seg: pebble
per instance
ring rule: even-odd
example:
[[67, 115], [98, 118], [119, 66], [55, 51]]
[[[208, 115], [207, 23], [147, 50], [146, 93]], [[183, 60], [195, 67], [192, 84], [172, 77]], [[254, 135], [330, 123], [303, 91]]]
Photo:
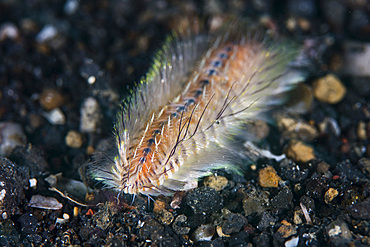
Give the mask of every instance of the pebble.
[[276, 170], [271, 166], [269, 166], [259, 170], [259, 183], [261, 187], [273, 188], [277, 188], [280, 180], [282, 179], [277, 175], [277, 174]]
[[15, 214], [20, 214], [19, 210], [18, 205], [21, 205], [22, 201], [25, 199], [24, 188], [28, 186], [29, 177], [27, 175], [29, 174], [23, 174], [11, 161], [6, 158], [0, 157], [0, 174], [0, 215], [8, 217], [12, 216]]
[[297, 162], [304, 162], [304, 163], [309, 161], [315, 159], [315, 157], [314, 152], [312, 147], [306, 145], [302, 142], [298, 141], [291, 141], [289, 145], [286, 149], [285, 152], [287, 156]]
[[207, 241], [211, 240], [215, 232], [215, 229], [213, 225], [211, 224], [200, 225], [193, 233], [192, 236], [192, 240], [195, 242], [203, 241]]
[[331, 164], [328, 164], [322, 161], [323, 162], [320, 162], [317, 166], [316, 171], [322, 174], [326, 174], [329, 170], [331, 166], [329, 165]]
[[367, 198], [365, 201], [351, 205], [348, 207], [350, 213], [353, 217], [357, 219], [370, 220], [370, 211], [369, 213], [370, 205], [370, 198]]
[[155, 213], [156, 217], [161, 224], [166, 225], [170, 225], [174, 219], [174, 217], [172, 213], [165, 209], [161, 209], [163, 210], [159, 210]]
[[343, 246], [350, 242], [352, 238], [351, 232], [345, 222], [341, 220], [337, 220], [332, 222], [327, 226], [326, 231], [330, 240], [329, 240], [333, 246]]
[[48, 24], [49, 25], [45, 25], [42, 29], [37, 35], [36, 38], [35, 38], [38, 43], [43, 43], [49, 41], [53, 39], [58, 35], [58, 31], [56, 27], [52, 25]]
[[350, 160], [346, 160], [341, 162], [340, 162], [336, 165], [334, 171], [333, 169], [333, 173], [340, 176], [341, 177], [345, 177], [349, 180], [355, 182], [357, 182], [362, 179], [367, 179], [366, 175], [359, 170], [355, 165], [350, 162]]
[[339, 193], [338, 190], [337, 190], [333, 188], [329, 188], [325, 193], [324, 196], [324, 200], [326, 204], [329, 204], [334, 198], [338, 196]]
[[21, 231], [26, 234], [33, 234], [37, 231], [38, 225], [38, 221], [36, 216], [32, 214], [28, 213], [25, 213], [20, 216], [19, 221], [21, 225]]
[[28, 115], [29, 121], [29, 125], [30, 123], [31, 127], [35, 129], [35, 128], [39, 128], [45, 121], [43, 117], [42, 116], [38, 114], [31, 113]]
[[366, 174], [369, 178], [370, 176], [370, 159], [368, 158], [363, 158], [358, 161], [358, 166], [364, 174]]
[[309, 142], [314, 140], [318, 135], [318, 133], [315, 127], [308, 124], [302, 121], [287, 117], [278, 117], [277, 123], [280, 130], [284, 139], [296, 139]]
[[22, 147], [24, 146], [15, 148], [9, 158], [15, 163], [17, 164], [21, 164], [22, 166], [23, 167], [27, 169], [31, 177], [37, 177], [45, 173], [45, 172], [48, 168], [48, 164], [44, 156], [40, 150], [35, 147], [31, 145], [26, 145], [28, 146]]
[[61, 110], [60, 108], [56, 108], [48, 112], [47, 112], [43, 114], [46, 119], [53, 125], [64, 125], [66, 121], [65, 115], [64, 114]]
[[303, 223], [301, 216], [302, 215], [302, 211], [300, 210], [295, 210], [293, 216], [293, 221], [295, 225], [298, 225]]
[[193, 190], [189, 192], [185, 199], [185, 204], [192, 209], [193, 213], [197, 215], [198, 214], [209, 215], [218, 211], [222, 208], [222, 199], [220, 195], [215, 189], [208, 187], [201, 187]]
[[232, 214], [229, 214], [224, 222], [223, 221], [222, 228], [222, 233], [226, 235], [230, 235], [230, 234], [239, 232], [246, 223], [247, 225], [247, 219], [243, 216], [244, 215], [231, 213]]
[[66, 145], [69, 147], [74, 148], [80, 148], [82, 146], [83, 142], [83, 135], [77, 131], [73, 130], [70, 130], [67, 134], [65, 138]]
[[292, 161], [288, 159], [285, 159], [280, 162], [280, 166], [281, 170], [280, 174], [284, 180], [288, 180], [293, 182], [295, 183], [300, 182], [306, 180], [309, 174], [309, 169], [305, 167], [298, 165]]
[[222, 176], [218, 176], [212, 175], [213, 176], [209, 176], [204, 179], [204, 185], [214, 189], [217, 191], [221, 191], [222, 190], [226, 187], [228, 183], [228, 179], [226, 177]]
[[314, 96], [320, 101], [325, 103], [334, 104], [338, 103], [339, 102], [343, 99], [345, 95], [347, 90], [346, 89], [342, 83], [336, 76], [332, 74], [329, 74], [317, 80], [313, 85]]
[[31, 207], [43, 209], [54, 210], [60, 210], [63, 206], [64, 205], [57, 201], [57, 199], [50, 197], [46, 197], [39, 195], [33, 195], [28, 205]]
[[101, 119], [101, 114], [99, 105], [96, 99], [92, 97], [88, 97], [83, 103], [80, 111], [81, 113], [80, 131], [83, 132], [93, 133], [97, 131], [99, 128], [100, 123]]
[[24, 146], [26, 141], [26, 137], [20, 124], [9, 122], [0, 122], [0, 156], [9, 156], [17, 146]]
[[339, 136], [341, 133], [341, 129], [339, 126], [338, 122], [333, 118], [329, 117], [325, 117], [322, 121], [318, 123], [318, 128], [320, 132], [324, 134], [325, 133], [334, 134], [335, 136]]
[[177, 216], [172, 225], [172, 228], [176, 234], [180, 235], [184, 235], [189, 233], [191, 229], [190, 227], [184, 226], [183, 226], [186, 221], [187, 221], [187, 217], [183, 214], [181, 214]]
[[33, 178], [31, 179], [29, 179], [29, 185], [31, 188], [36, 189], [37, 185], [37, 179]]
[[270, 215], [269, 213], [265, 212], [264, 214], [263, 212], [260, 222], [258, 224], [257, 228], [261, 231], [263, 231], [270, 227], [274, 226], [277, 220], [277, 219]]
[[79, 1], [77, 0], [67, 0], [65, 3], [63, 8], [65, 13], [68, 15], [72, 15], [73, 14], [78, 10], [79, 6]]
[[283, 238], [287, 238], [291, 236], [296, 234], [297, 232], [296, 228], [298, 228], [285, 220], [281, 221], [282, 225], [277, 231], [279, 233], [280, 233]]
[[370, 76], [369, 66], [370, 48], [370, 43], [363, 43], [359, 42], [347, 41], [344, 45], [344, 73], [348, 75], [360, 77], [366, 77]]
[[[357, 127], [357, 137], [361, 140], [366, 140], [368, 139], [366, 127], [366, 123], [363, 121], [359, 121]], [[369, 123], [368, 126], [370, 127]]]
[[262, 234], [255, 236], [253, 239], [253, 243], [254, 241], [255, 246], [261, 247], [265, 246], [269, 246], [271, 245], [270, 238], [269, 234], [265, 232], [260, 233]]
[[274, 208], [282, 210], [283, 209], [288, 209], [291, 207], [293, 198], [293, 194], [289, 188], [290, 187], [284, 186], [278, 193], [271, 201], [271, 204]]
[[67, 222], [68, 220], [69, 222], [70, 216], [68, 214], [64, 213], [63, 216], [63, 218], [58, 218], [57, 217], [56, 222], [55, 224], [60, 223], [58, 224], [63, 224]]
[[19, 30], [15, 24], [11, 23], [5, 23], [0, 26], [0, 41], [4, 41], [6, 39], [15, 40], [19, 38]]
[[284, 243], [285, 247], [294, 247], [298, 246], [299, 241], [299, 237], [293, 237]]
[[216, 231], [219, 237], [230, 237], [230, 235], [224, 234], [221, 226], [220, 225], [216, 227]]
[[245, 199], [243, 199], [243, 208], [246, 216], [248, 216], [254, 213], [260, 214], [267, 210], [268, 209], [270, 205], [268, 196], [265, 192], [261, 192], [252, 191], [245, 195]]
[[297, 113], [301, 113], [301, 114], [305, 113], [311, 109], [313, 100], [313, 95], [312, 88], [308, 85], [304, 83], [299, 83], [288, 95], [292, 95], [287, 104], [287, 110], [290, 112]]
[[63, 105], [65, 101], [65, 99], [62, 93], [55, 89], [44, 89], [40, 95], [39, 97], [39, 101], [41, 105], [45, 110], [49, 111]]

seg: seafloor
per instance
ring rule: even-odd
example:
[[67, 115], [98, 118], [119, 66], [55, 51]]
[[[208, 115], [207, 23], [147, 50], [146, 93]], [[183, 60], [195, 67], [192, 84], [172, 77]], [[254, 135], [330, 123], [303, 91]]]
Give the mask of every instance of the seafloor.
[[[369, 184], [370, 164], [370, 2], [365, 0], [235, 0], [231, 1], [211, 0], [198, 1], [164, 0], [151, 1], [147, 0], [84, 1], [74, 0], [1, 0], [0, 5], [0, 156], [0, 246], [246, 246], [370, 246]], [[224, 170], [218, 171], [216, 175], [202, 179], [196, 189], [170, 197], [149, 198], [138, 195], [133, 202], [131, 196], [123, 195], [117, 199], [117, 193], [105, 190], [87, 176], [86, 167], [92, 153], [110, 141], [115, 114], [121, 101], [150, 67], [153, 56], [172, 29], [187, 25], [189, 20], [197, 19], [217, 25], [232, 15], [260, 23], [277, 35], [302, 43], [311, 60], [308, 78], [295, 89], [291, 103], [275, 111], [273, 121], [253, 123], [249, 128], [261, 139], [256, 145], [275, 154], [286, 154], [280, 161], [250, 151], [251, 165], [241, 174], [234, 174]]]

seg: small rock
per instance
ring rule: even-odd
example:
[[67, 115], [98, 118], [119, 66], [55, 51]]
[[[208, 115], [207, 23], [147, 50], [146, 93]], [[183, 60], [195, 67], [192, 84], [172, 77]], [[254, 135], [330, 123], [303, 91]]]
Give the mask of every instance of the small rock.
[[308, 146], [303, 143], [299, 141], [291, 141], [291, 142], [285, 152], [287, 156], [295, 161], [300, 162], [307, 162], [316, 158], [315, 157], [312, 147]]
[[331, 202], [339, 193], [336, 189], [332, 188], [329, 188], [328, 192], [327, 190], [324, 196], [324, 200], [326, 204], [327, 202], [327, 204]]
[[309, 142], [314, 140], [318, 135], [317, 131], [314, 126], [312, 126], [302, 121], [298, 121], [292, 118], [284, 117], [278, 117], [277, 123], [279, 128], [282, 133], [283, 138], [288, 140], [291, 139], [298, 139], [303, 141], [307, 141]]
[[51, 111], [46, 113], [44, 113], [45, 118], [52, 124], [55, 125], [64, 125], [66, 121], [66, 119], [64, 113], [58, 108], [56, 108]]
[[328, 172], [330, 168], [330, 165], [324, 162], [320, 162], [317, 166], [317, 167], [316, 171], [322, 174], [324, 174]]
[[37, 179], [33, 178], [31, 179], [29, 179], [29, 184], [31, 188], [36, 189], [37, 185]]
[[32, 214], [28, 213], [24, 213], [26, 214], [22, 214], [18, 220], [20, 223], [21, 227], [21, 231], [26, 234], [33, 234], [37, 231], [38, 221], [36, 216]]
[[71, 15], [75, 13], [78, 10], [79, 6], [79, 1], [75, 0], [67, 0], [64, 6], [64, 11], [67, 15]]
[[211, 240], [215, 232], [215, 229], [213, 225], [211, 224], [205, 224], [207, 225], [202, 225], [197, 228], [192, 235], [192, 238], [194, 242], [203, 241], [207, 241]]
[[44, 89], [40, 95], [39, 100], [41, 105], [45, 110], [49, 111], [53, 109], [57, 108], [63, 105], [65, 101], [63, 94], [61, 94], [58, 90], [54, 89]]
[[82, 146], [83, 142], [83, 138], [82, 134], [76, 131], [72, 130], [70, 130], [67, 134], [66, 138], [65, 139], [66, 145], [72, 148], [80, 148]]
[[265, 187], [271, 188], [272, 187], [277, 188], [280, 180], [282, 179], [277, 175], [277, 174], [275, 170], [272, 166], [269, 166], [260, 170], [259, 171], [259, 182], [260, 186]]
[[339, 136], [341, 133], [341, 129], [339, 126], [338, 122], [334, 119], [330, 117], [325, 117], [322, 121], [318, 123], [318, 126], [320, 133], [327, 134], [327, 133], [332, 134], [336, 135], [334, 136]]
[[3, 40], [8, 39], [15, 40], [19, 38], [19, 30], [15, 24], [11, 23], [5, 23], [0, 26], [0, 41], [5, 41]]
[[264, 213], [263, 213], [262, 217], [259, 223], [258, 224], [257, 228], [262, 231], [263, 231], [269, 227], [270, 227], [274, 226], [277, 220], [277, 219], [270, 215], [270, 214], [266, 212]]
[[266, 193], [253, 191], [249, 193], [248, 193], [243, 201], [243, 208], [246, 216], [248, 216], [254, 213], [260, 214], [268, 209], [270, 205], [268, 196]]
[[313, 95], [312, 88], [308, 85], [304, 83], [300, 83], [288, 94], [291, 95], [291, 96], [287, 104], [287, 109], [289, 112], [300, 113], [304, 113], [310, 110], [312, 106], [313, 99]]
[[89, 97], [84, 102], [81, 108], [81, 114], [80, 131], [83, 132], [96, 132], [99, 128], [101, 118], [101, 114], [99, 105], [96, 99]]
[[204, 180], [204, 185], [214, 189], [217, 191], [221, 191], [222, 190], [226, 187], [228, 183], [228, 179], [226, 177], [222, 176], [218, 176], [212, 175], [213, 176], [206, 177]]
[[335, 246], [343, 246], [343, 244], [348, 243], [351, 241], [352, 237], [351, 233], [347, 225], [344, 221], [339, 220], [335, 220], [337, 221], [332, 222], [327, 226], [326, 231], [330, 240], [331, 244]]
[[301, 218], [302, 213], [301, 212], [303, 211], [299, 210], [296, 210], [295, 212], [294, 210], [293, 219], [294, 224], [298, 225], [303, 223], [302, 219]]
[[292, 161], [288, 159], [283, 159], [280, 163], [281, 172], [280, 173], [283, 179], [291, 181], [295, 183], [306, 180], [309, 174], [309, 169], [305, 168], [304, 169], [302, 165], [298, 165]]
[[268, 233], [264, 232], [263, 231], [260, 235], [256, 236], [253, 239], [253, 243], [254, 241], [255, 246], [260, 247], [267, 246], [271, 246], [270, 239], [270, 237]]
[[184, 226], [185, 223], [187, 219], [187, 217], [183, 214], [177, 216], [172, 225], [172, 227], [175, 233], [179, 235], [184, 235], [189, 233], [191, 228], [189, 227]]
[[342, 177], [345, 177], [351, 181], [356, 182], [357, 182], [362, 179], [367, 179], [365, 174], [364, 174], [354, 165], [349, 161], [351, 160], [346, 160], [341, 162], [336, 165], [334, 171], [333, 169], [333, 173], [338, 175]]
[[46, 197], [39, 195], [33, 195], [28, 205], [31, 207], [44, 209], [53, 210], [60, 210], [63, 206], [64, 205], [57, 201], [57, 199], [50, 197]]
[[9, 217], [20, 212], [18, 206], [22, 204], [22, 203], [25, 198], [24, 191], [23, 191], [26, 186], [29, 179], [28, 174], [24, 173], [15, 166], [12, 162], [5, 158], [0, 157], [0, 215]]
[[288, 209], [291, 207], [293, 198], [293, 194], [289, 188], [290, 187], [284, 186], [275, 197], [271, 200], [271, 204], [274, 208], [282, 210], [283, 209]]
[[247, 222], [246, 218], [242, 215], [240, 214], [236, 214], [232, 213], [228, 215], [227, 219], [223, 222], [222, 227], [222, 233], [228, 235], [232, 233], [236, 233], [240, 231], [244, 224], [248, 223]]
[[48, 166], [48, 164], [45, 159], [41, 151], [31, 145], [27, 145], [26, 147], [16, 147], [12, 153], [9, 157], [13, 162], [24, 167], [28, 170], [31, 177], [36, 177], [41, 175], [47, 170]]
[[68, 214], [64, 213], [63, 216], [63, 218], [58, 218], [57, 217], [56, 222], [55, 224], [60, 223], [58, 224], [63, 224], [67, 222], [68, 220], [69, 222], [70, 216]]
[[56, 27], [52, 25], [45, 25], [42, 30], [38, 33], [36, 37], [36, 41], [39, 43], [43, 43], [49, 41], [53, 39], [58, 35], [58, 31]]
[[357, 137], [361, 140], [366, 140], [368, 139], [367, 134], [366, 127], [366, 123], [363, 121], [359, 121], [357, 128]]
[[365, 174], [370, 177], [370, 159], [366, 158], [363, 158], [358, 161], [358, 167], [360, 167], [361, 171]]
[[351, 205], [349, 207], [349, 211], [351, 215], [355, 218], [359, 219], [370, 220], [370, 214], [369, 210], [370, 206], [370, 198], [367, 198], [365, 201]]
[[365, 43], [348, 41], [344, 43], [344, 73], [356, 77], [366, 77], [370, 76], [369, 67], [370, 47], [370, 43]]
[[345, 95], [346, 93], [346, 89], [338, 78], [332, 74], [331, 74], [319, 79], [314, 83], [313, 88], [314, 94], [317, 99], [322, 102], [331, 104], [335, 104], [341, 101]]
[[286, 246], [284, 247], [294, 247], [298, 246], [299, 241], [299, 237], [292, 237], [290, 240], [286, 241], [284, 245]]
[[32, 113], [30, 113], [28, 117], [29, 117], [29, 124], [30, 124], [32, 128], [37, 128], [41, 126], [45, 121], [43, 117], [40, 115]]
[[209, 215], [218, 211], [222, 208], [222, 199], [219, 193], [214, 189], [207, 187], [201, 187], [193, 190], [189, 192], [185, 199], [185, 204], [191, 208], [194, 214], [202, 214]]
[[216, 231], [219, 237], [230, 237], [230, 235], [228, 235], [224, 234], [221, 226], [219, 224], [216, 228]]
[[282, 225], [277, 231], [280, 235], [281, 233], [282, 238], [287, 238], [291, 236], [296, 234], [297, 232], [296, 227], [284, 220], [282, 221]]
[[156, 217], [161, 224], [166, 225], [170, 225], [174, 219], [174, 217], [172, 213], [165, 209], [161, 209], [163, 210], [159, 210], [156, 214], [155, 213]]
[[24, 145], [26, 141], [26, 136], [25, 136], [21, 126], [19, 124], [8, 122], [0, 122], [0, 156], [9, 156], [12, 152], [17, 146], [24, 146]]

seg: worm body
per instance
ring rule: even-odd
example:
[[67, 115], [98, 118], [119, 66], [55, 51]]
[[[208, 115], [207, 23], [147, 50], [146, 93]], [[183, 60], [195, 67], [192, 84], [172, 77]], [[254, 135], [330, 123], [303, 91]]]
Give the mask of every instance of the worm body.
[[303, 77], [299, 71], [290, 68], [289, 64], [295, 57], [298, 51], [294, 46], [281, 42], [275, 42], [247, 32], [243, 33], [239, 29], [229, 32], [225, 32], [221, 35], [205, 34], [190, 35], [186, 38], [170, 37], [158, 54], [148, 75], [142, 80], [129, 100], [125, 102], [118, 113], [115, 128], [115, 147], [111, 154], [96, 156], [92, 171], [93, 176], [110, 187], [129, 194], [170, 195], [177, 191], [193, 188], [199, 178], [208, 174], [213, 170], [226, 167], [238, 170], [240, 155], [235, 148], [235, 140], [246, 131], [243, 127], [248, 121], [258, 119], [261, 113], [282, 102], [284, 93]]

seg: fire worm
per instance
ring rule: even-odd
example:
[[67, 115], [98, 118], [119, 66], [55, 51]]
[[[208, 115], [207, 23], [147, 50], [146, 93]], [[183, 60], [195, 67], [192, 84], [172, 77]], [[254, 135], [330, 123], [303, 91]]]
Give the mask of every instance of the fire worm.
[[95, 155], [92, 167], [92, 174], [94, 178], [103, 182], [106, 186], [124, 193], [154, 195], [171, 195], [176, 191], [187, 190], [195, 187], [199, 178], [210, 174], [212, 170], [223, 168], [238, 170], [243, 164], [238, 141], [249, 134], [245, 126], [249, 121], [260, 118], [261, 114], [282, 103], [284, 93], [297, 82], [303, 80], [303, 73], [289, 65], [299, 53], [298, 47], [290, 42], [274, 40], [262, 32], [248, 30], [243, 23], [231, 23], [217, 32], [209, 32], [201, 31], [186, 35], [171, 35], [157, 55], [149, 72], [140, 82], [136, 89], [118, 112], [114, 129], [115, 139], [115, 147], [109, 152]]

